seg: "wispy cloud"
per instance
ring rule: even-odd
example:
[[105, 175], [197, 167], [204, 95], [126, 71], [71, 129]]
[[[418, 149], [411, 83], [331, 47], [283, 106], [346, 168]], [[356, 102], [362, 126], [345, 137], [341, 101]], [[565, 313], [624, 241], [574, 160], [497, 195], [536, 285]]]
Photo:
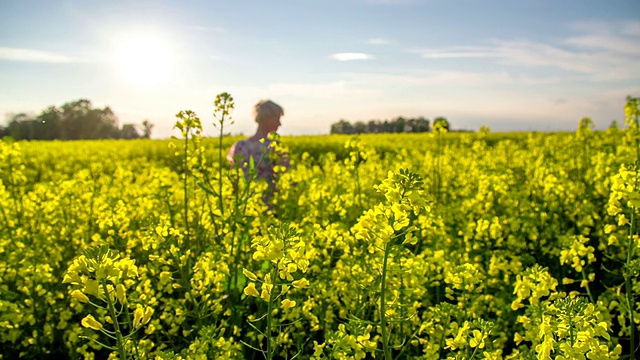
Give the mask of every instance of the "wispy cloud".
[[29, 49], [14, 48], [0, 47], [0, 60], [4, 60], [22, 62], [58, 63], [73, 63], [86, 62], [86, 59], [77, 58], [66, 55], [53, 52], [39, 50]]
[[592, 55], [584, 52], [578, 52], [562, 48], [549, 44], [526, 41], [499, 41], [492, 50], [502, 63], [519, 66], [527, 66], [531, 67], [544, 66], [556, 67], [565, 70], [575, 72], [591, 72], [595, 70]]
[[391, 43], [391, 41], [387, 39], [381, 38], [372, 38], [367, 40], [367, 44], [374, 45], [387, 45]]
[[640, 61], [640, 56], [624, 51], [616, 50], [617, 45], [612, 44], [599, 46], [596, 50], [588, 42], [592, 42], [583, 37], [581, 41], [567, 39], [567, 43], [573, 44], [574, 48], [568, 48], [547, 44], [522, 41], [508, 41], [500, 43], [495, 49], [498, 56], [499, 62], [510, 65], [530, 67], [555, 67], [570, 73], [580, 73], [588, 75], [596, 79], [621, 80], [626, 78], [630, 79], [639, 77], [639, 73], [635, 69], [636, 64]]
[[495, 57], [499, 55], [492, 49], [488, 47], [468, 46], [461, 46], [459, 47], [450, 47], [439, 49], [434, 49], [418, 50], [423, 58], [430, 59], [439, 59], [462, 58], [476, 58]]
[[454, 71], [415, 70], [409, 75], [402, 73], [369, 73], [365, 72], [351, 73], [346, 73], [340, 74], [355, 86], [362, 88], [420, 86], [418, 87], [427, 86], [444, 85], [452, 87], [477, 88], [486, 88], [490, 85], [494, 86], [499, 85], [515, 85], [513, 86], [548, 84], [559, 81], [555, 78], [539, 79], [521, 75], [514, 75], [504, 71], [484, 72]]
[[333, 59], [340, 61], [366, 60], [373, 59], [374, 57], [370, 54], [350, 52], [351, 53], [335, 53], [329, 56]]
[[438, 49], [418, 50], [422, 57], [426, 59], [482, 58], [486, 58], [494, 62], [511, 65], [524, 66], [554, 66], [565, 70], [585, 72], [589, 72], [595, 70], [584, 60], [590, 54], [578, 53], [547, 44], [524, 41], [498, 40], [493, 46], [475, 47], [449, 47]]
[[623, 23], [621, 30], [621, 33], [625, 35], [634, 36], [640, 36], [640, 21], [631, 21]]
[[640, 60], [640, 22], [625, 22], [621, 24], [616, 24], [599, 22], [586, 24], [582, 23], [571, 26], [572, 30], [578, 34], [543, 42], [524, 40], [501, 39], [492, 41], [489, 45], [481, 46], [460, 46], [431, 49], [409, 50], [418, 53], [425, 59], [483, 58], [487, 61], [501, 65], [505, 65], [525, 67], [553, 67], [571, 73], [588, 75], [594, 79], [609, 80], [638, 79], [640, 75], [636, 70], [637, 64]]
[[577, 48], [575, 49], [590, 51], [606, 51], [614, 53], [619, 53], [623, 55], [640, 56], [640, 21], [636, 22], [626, 22], [615, 28], [603, 26], [594, 27], [599, 30], [588, 29], [582, 34], [564, 39], [562, 43]]

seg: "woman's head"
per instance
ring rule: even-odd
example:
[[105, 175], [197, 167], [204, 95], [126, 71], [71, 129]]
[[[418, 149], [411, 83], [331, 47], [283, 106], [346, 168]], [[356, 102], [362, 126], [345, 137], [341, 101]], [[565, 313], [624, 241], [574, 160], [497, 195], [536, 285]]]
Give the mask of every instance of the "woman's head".
[[277, 130], [280, 125], [280, 118], [284, 113], [282, 107], [270, 100], [260, 100], [254, 107], [254, 114], [255, 120], [259, 126], [264, 128], [266, 131], [273, 132], [277, 131]]

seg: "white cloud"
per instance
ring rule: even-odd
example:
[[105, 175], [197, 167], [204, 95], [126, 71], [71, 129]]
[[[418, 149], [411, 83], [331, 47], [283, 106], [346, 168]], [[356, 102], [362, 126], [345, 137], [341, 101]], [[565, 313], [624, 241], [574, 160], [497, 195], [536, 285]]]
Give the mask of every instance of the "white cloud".
[[71, 63], [86, 62], [85, 59], [76, 58], [62, 54], [39, 50], [15, 48], [0, 47], [0, 60], [16, 61], [21, 62], [32, 62], [55, 63]]
[[330, 58], [340, 61], [366, 60], [372, 59], [375, 58], [371, 55], [363, 53], [335, 53], [331, 55], [330, 54]]

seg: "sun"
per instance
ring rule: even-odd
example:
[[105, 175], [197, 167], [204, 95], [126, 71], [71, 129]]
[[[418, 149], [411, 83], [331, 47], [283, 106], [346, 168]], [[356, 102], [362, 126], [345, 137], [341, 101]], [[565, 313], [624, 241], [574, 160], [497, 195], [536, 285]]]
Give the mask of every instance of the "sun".
[[166, 82], [171, 76], [173, 68], [173, 56], [167, 43], [157, 36], [148, 34], [138, 34], [121, 38], [116, 45], [116, 60], [119, 70], [126, 78], [130, 82], [137, 85], [146, 86], [155, 85]]

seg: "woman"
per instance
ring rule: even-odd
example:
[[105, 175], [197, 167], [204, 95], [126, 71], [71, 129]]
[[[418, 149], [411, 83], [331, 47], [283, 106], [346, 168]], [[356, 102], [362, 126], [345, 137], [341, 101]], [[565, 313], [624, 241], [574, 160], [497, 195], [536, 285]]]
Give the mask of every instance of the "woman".
[[280, 119], [284, 114], [282, 107], [270, 100], [261, 100], [254, 107], [254, 118], [258, 125], [255, 135], [247, 139], [239, 141], [233, 144], [227, 156], [232, 166], [238, 166], [242, 169], [247, 180], [251, 180], [250, 167], [251, 159], [253, 159], [256, 179], [265, 179], [268, 183], [271, 190], [275, 190], [275, 175], [274, 166], [278, 165], [283, 166], [288, 169], [290, 167], [286, 153], [277, 152], [278, 141], [270, 140], [268, 136], [271, 132], [276, 132], [281, 124]]

